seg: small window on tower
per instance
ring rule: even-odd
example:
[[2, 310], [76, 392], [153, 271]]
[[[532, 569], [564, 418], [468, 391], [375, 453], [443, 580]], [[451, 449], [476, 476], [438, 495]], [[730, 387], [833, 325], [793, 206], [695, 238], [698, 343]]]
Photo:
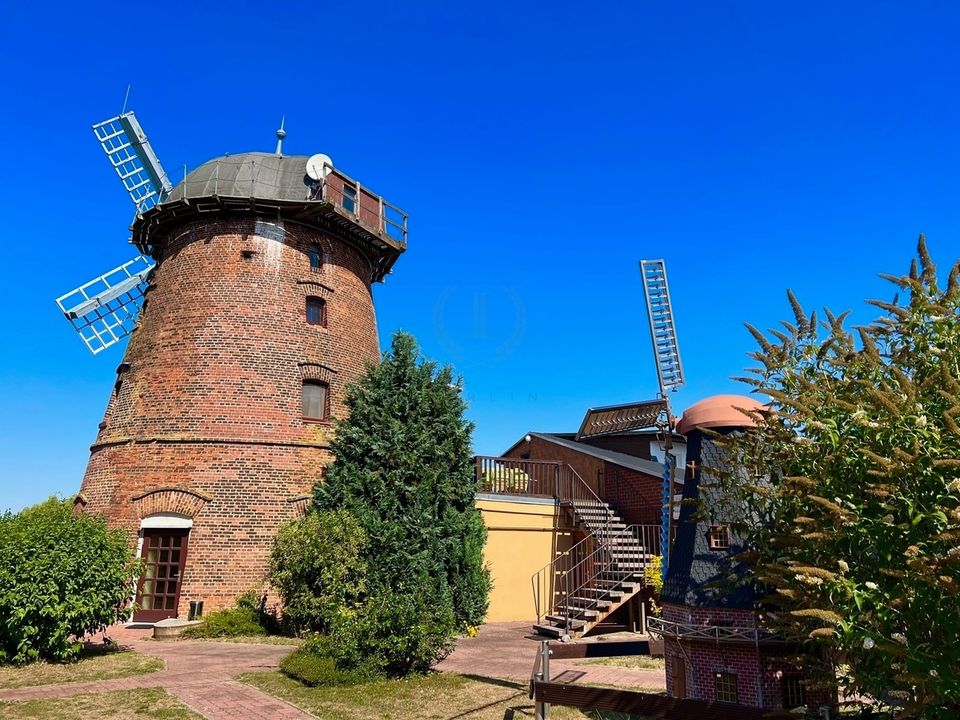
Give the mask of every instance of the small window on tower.
[[308, 324], [326, 326], [326, 305], [324, 299], [317, 297], [306, 297], [306, 319]]
[[357, 188], [351, 185], [344, 183], [343, 192], [342, 205], [346, 211], [356, 214]]
[[737, 675], [730, 673], [715, 673], [715, 698], [717, 702], [731, 703], [738, 704], [738, 696]]
[[731, 540], [730, 529], [728, 525], [714, 525], [709, 528], [708, 535], [708, 542], [710, 550], [725, 550], [730, 548], [731, 544]]
[[328, 420], [329, 389], [328, 385], [322, 382], [310, 381], [303, 382], [302, 397], [302, 412], [304, 419], [313, 420]]
[[321, 270], [323, 266], [323, 258], [322, 253], [319, 247], [315, 245], [310, 247], [309, 254], [310, 267], [312, 271], [316, 272]]

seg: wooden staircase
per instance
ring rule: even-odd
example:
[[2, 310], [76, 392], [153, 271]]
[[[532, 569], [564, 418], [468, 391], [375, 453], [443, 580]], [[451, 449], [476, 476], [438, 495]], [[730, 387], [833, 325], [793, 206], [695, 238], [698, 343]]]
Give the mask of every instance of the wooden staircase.
[[[655, 526], [628, 526], [607, 504], [596, 499], [575, 501], [566, 505], [574, 521], [586, 534], [585, 538], [536, 574], [533, 579], [538, 620], [533, 629], [538, 635], [551, 638], [573, 638], [588, 632], [641, 592], [646, 583], [644, 572], [655, 551], [659, 529]], [[541, 616], [541, 607], [546, 610]]]

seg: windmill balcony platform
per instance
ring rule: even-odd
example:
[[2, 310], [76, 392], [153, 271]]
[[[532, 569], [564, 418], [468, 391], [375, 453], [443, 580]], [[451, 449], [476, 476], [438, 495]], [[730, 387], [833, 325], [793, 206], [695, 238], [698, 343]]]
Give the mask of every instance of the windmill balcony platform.
[[782, 637], [770, 630], [763, 628], [735, 627], [720, 625], [701, 625], [668, 621], [661, 618], [649, 618], [647, 622], [647, 629], [650, 634], [660, 636], [666, 639], [735, 643], [762, 644], [783, 642]]
[[145, 254], [152, 254], [166, 227], [212, 213], [253, 213], [269, 218], [284, 218], [298, 222], [337, 229], [377, 261], [373, 278], [380, 281], [407, 244], [408, 214], [336, 168], [325, 166], [322, 179], [312, 181], [305, 175], [308, 158], [301, 156], [282, 156], [265, 153], [244, 153], [214, 159], [193, 170], [158, 204], [138, 215], [132, 228], [132, 242]]

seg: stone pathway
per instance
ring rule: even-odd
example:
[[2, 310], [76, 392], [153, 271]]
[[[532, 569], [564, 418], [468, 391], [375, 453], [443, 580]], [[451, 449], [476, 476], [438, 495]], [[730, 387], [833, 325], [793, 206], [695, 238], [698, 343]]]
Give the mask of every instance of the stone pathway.
[[107, 633], [113, 640], [138, 652], [163, 659], [167, 665], [164, 670], [148, 674], [116, 679], [0, 690], [0, 701], [15, 701], [62, 697], [83, 693], [97, 693], [138, 688], [163, 687], [191, 709], [209, 720], [307, 720], [315, 716], [247, 685], [236, 682], [233, 678], [243, 673], [277, 668], [280, 660], [294, 649], [288, 645], [263, 645], [190, 641], [157, 642], [149, 639], [151, 631], [111, 628]]
[[[306, 720], [316, 716], [247, 685], [236, 682], [234, 678], [243, 673], [276, 668], [282, 658], [293, 649], [288, 645], [265, 645], [188, 641], [157, 642], [150, 639], [150, 630], [111, 628], [107, 634], [121, 645], [164, 660], [167, 668], [158, 672], [119, 679], [0, 690], [0, 702], [63, 697], [84, 693], [97, 693], [138, 688], [162, 687], [207, 720]], [[481, 627], [476, 638], [460, 638], [454, 652], [437, 666], [439, 670], [471, 676], [528, 683], [538, 643], [530, 638], [531, 623], [495, 623]], [[582, 660], [552, 660], [551, 677], [558, 681], [626, 687], [664, 688], [663, 671], [580, 664]]]

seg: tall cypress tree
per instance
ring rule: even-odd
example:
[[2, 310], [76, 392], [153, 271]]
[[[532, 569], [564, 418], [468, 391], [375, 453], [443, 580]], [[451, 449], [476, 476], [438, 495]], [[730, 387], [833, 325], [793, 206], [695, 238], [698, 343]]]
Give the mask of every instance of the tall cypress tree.
[[462, 387], [451, 368], [423, 359], [415, 339], [407, 333], [397, 333], [379, 365], [372, 365], [347, 394], [348, 419], [339, 424], [331, 448], [335, 458], [325, 481], [315, 488], [314, 503], [319, 510], [345, 509], [351, 513], [365, 530], [369, 539], [367, 588], [370, 595], [387, 594], [401, 588], [422, 594], [434, 606], [447, 604], [460, 630], [480, 623], [485, 615], [490, 582], [482, 557], [486, 529], [475, 505], [476, 483], [471, 450], [472, 424], [464, 418], [466, 405], [461, 395]]

